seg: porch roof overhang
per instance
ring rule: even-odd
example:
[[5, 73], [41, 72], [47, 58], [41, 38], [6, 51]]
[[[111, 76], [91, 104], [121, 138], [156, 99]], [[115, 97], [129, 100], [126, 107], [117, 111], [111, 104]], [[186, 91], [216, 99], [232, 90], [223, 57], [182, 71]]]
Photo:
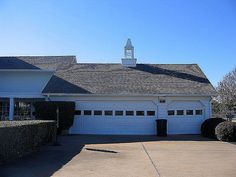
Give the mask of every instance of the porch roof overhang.
[[0, 98], [44, 98], [46, 97], [42, 95], [37, 93], [14, 93], [10, 92], [12, 93], [6, 92], [0, 92]]

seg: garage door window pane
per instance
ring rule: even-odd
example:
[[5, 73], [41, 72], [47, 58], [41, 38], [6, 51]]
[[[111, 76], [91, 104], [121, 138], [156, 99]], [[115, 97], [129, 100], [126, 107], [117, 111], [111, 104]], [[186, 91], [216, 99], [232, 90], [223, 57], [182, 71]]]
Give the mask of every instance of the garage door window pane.
[[118, 116], [123, 116], [123, 111], [115, 111], [115, 115]]
[[139, 116], [144, 116], [144, 111], [136, 111], [136, 115]]
[[81, 110], [75, 110], [75, 115], [81, 115]]
[[134, 111], [126, 111], [126, 116], [133, 116], [134, 115]]
[[175, 111], [173, 110], [168, 110], [168, 115], [170, 116], [175, 115]]
[[92, 111], [90, 110], [84, 110], [84, 115], [91, 115]]
[[193, 115], [193, 110], [186, 110], [186, 115]]
[[196, 110], [195, 113], [197, 115], [202, 115], [203, 111], [201, 110]]
[[105, 113], [106, 116], [112, 116], [113, 114], [112, 110], [106, 110]]
[[100, 110], [95, 110], [94, 113], [94, 115], [102, 115], [102, 111]]
[[147, 116], [155, 116], [155, 111], [147, 111]]
[[184, 110], [177, 110], [177, 115], [184, 115]]

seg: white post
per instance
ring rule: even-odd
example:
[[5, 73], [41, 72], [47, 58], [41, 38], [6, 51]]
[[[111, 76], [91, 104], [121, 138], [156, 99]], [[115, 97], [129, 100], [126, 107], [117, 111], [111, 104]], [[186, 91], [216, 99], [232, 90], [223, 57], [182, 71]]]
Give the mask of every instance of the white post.
[[12, 96], [10, 99], [9, 112], [9, 120], [13, 120], [14, 118], [14, 99]]

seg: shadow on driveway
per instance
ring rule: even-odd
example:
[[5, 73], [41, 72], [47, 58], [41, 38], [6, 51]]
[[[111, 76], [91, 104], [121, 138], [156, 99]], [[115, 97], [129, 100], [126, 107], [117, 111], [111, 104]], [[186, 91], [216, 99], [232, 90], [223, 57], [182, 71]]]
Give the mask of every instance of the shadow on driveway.
[[74, 157], [81, 152], [81, 151], [86, 144], [96, 144], [127, 143], [136, 142], [159, 141], [211, 141], [210, 139], [204, 138], [198, 135], [178, 135], [165, 137], [147, 136], [126, 136], [92, 135], [69, 135], [67, 136], [62, 136], [58, 139], [62, 146], [46, 146], [42, 147], [40, 151], [27, 156], [23, 158], [5, 165], [0, 166], [0, 177], [48, 177], [50, 176], [61, 168], [67, 163]]

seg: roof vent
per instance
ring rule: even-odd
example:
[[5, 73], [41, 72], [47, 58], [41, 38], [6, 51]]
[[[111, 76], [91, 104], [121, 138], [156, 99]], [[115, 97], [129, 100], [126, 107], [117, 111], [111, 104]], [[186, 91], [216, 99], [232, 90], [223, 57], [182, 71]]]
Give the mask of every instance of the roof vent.
[[136, 64], [137, 60], [138, 59], [134, 58], [134, 48], [132, 44], [131, 39], [128, 39], [124, 48], [124, 58], [122, 58], [122, 65], [128, 67], [136, 67]]

